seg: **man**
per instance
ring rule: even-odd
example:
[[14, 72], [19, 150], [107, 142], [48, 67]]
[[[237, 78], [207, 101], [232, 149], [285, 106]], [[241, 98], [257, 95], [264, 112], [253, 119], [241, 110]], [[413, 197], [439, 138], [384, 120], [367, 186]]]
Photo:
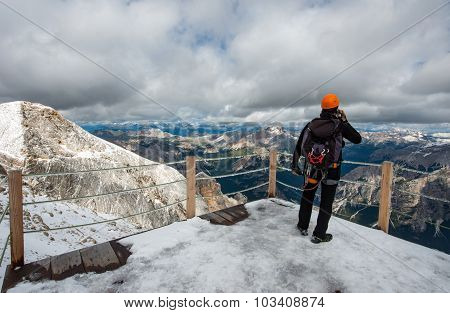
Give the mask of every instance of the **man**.
[[[346, 145], [342, 138], [346, 139], [355, 144], [361, 143], [361, 136], [349, 123], [343, 110], [339, 110], [339, 98], [334, 94], [326, 94], [322, 100], [321, 105], [322, 111], [319, 118], [313, 120], [305, 126], [298, 140], [293, 157], [292, 171], [296, 174], [305, 174], [305, 184], [302, 196], [297, 227], [304, 236], [308, 236], [308, 228], [311, 216], [314, 197], [319, 185], [321, 185], [321, 190], [320, 209], [311, 241], [315, 243], [329, 242], [333, 238], [331, 234], [326, 233], [332, 212], [332, 208], [341, 172], [342, 148]], [[301, 148], [306, 149], [304, 137], [310, 136], [312, 141], [316, 140], [322, 153], [315, 156], [312, 151], [308, 154]], [[336, 155], [334, 162], [328, 162], [325, 167], [318, 168], [319, 161], [323, 163], [324, 156], [331, 160], [333, 157], [324, 154], [331, 150], [335, 151]], [[305, 156], [305, 168], [303, 173], [299, 168], [298, 162], [301, 155]], [[314, 124], [317, 127], [321, 127], [321, 130], [312, 129]], [[327, 134], [325, 139], [321, 134]], [[329, 129], [324, 132], [324, 127]], [[329, 144], [333, 141], [333, 145]]]

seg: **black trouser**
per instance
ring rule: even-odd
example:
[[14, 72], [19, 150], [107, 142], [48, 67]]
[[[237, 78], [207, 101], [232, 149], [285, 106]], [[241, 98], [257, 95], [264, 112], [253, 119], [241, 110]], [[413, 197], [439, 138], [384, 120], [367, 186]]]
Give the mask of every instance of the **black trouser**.
[[[335, 196], [338, 182], [340, 178], [340, 167], [336, 169], [329, 169], [326, 179], [321, 182], [321, 191], [320, 208], [316, 226], [313, 235], [320, 238], [324, 238], [328, 227], [328, 224], [332, 214], [332, 206]], [[308, 183], [305, 187], [302, 196], [299, 214], [299, 219], [298, 226], [303, 229], [307, 229], [309, 225], [311, 216], [313, 203], [316, 191], [319, 185], [318, 183]], [[321, 178], [320, 172], [317, 177], [319, 182]]]

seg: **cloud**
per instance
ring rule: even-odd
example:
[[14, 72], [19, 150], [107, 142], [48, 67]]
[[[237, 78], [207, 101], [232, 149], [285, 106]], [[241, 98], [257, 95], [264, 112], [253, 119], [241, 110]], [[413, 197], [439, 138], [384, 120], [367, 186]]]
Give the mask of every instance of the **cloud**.
[[445, 121], [445, 116], [450, 116], [450, 76], [446, 69], [450, 64], [450, 6], [446, 7], [393, 42], [298, 103], [278, 114], [279, 110], [404, 29], [441, 3], [437, 0], [429, 1], [348, 1], [249, 0], [209, 1], [192, 0], [168, 1], [159, 0], [139, 1], [112, 0], [74, 1], [7, 1], [19, 11], [175, 113], [175, 117], [83, 58], [0, 4], [0, 26], [2, 30], [0, 45], [0, 102], [22, 99], [44, 103], [63, 111], [67, 117], [77, 120], [103, 120], [196, 118], [256, 121], [265, 120], [303, 120], [317, 115], [322, 94], [336, 91], [352, 121], [429, 123]]

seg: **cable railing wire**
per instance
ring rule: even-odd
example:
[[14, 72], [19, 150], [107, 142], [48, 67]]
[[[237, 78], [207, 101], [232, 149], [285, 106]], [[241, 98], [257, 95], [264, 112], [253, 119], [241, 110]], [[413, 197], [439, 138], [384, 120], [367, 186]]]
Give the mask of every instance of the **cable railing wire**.
[[[378, 207], [378, 205], [374, 204], [363, 203], [359, 202], [355, 202], [348, 200], [343, 199], [342, 201], [344, 201], [347, 203], [349, 203], [355, 205], [360, 205], [370, 207]], [[288, 188], [301, 192], [303, 191], [303, 189], [285, 183], [277, 180], [277, 183]], [[317, 193], [315, 196], [318, 197]], [[341, 200], [336, 200], [339, 201]]]
[[421, 197], [432, 200], [448, 203], [450, 203], [450, 200], [442, 198], [435, 197], [427, 195], [421, 193], [417, 193], [404, 190], [397, 188], [395, 188], [395, 190], [401, 193], [402, 193], [415, 196]]
[[195, 179], [197, 180], [202, 180], [217, 179], [231, 177], [243, 175], [253, 173], [264, 171], [266, 171], [270, 168], [268, 167], [262, 167], [264, 168], [254, 170], [250, 170], [248, 171], [235, 173], [220, 175], [204, 177], [199, 177]]
[[397, 170], [402, 171], [410, 172], [423, 175], [432, 175], [439, 171], [441, 169], [430, 172], [429, 172], [413, 169], [408, 168], [400, 165], [397, 165]]
[[361, 165], [366, 166], [380, 167], [383, 165], [376, 163], [365, 162], [353, 161], [349, 161], [346, 160], [342, 161], [342, 163], [347, 164]]
[[[164, 163], [155, 162], [155, 163], [139, 165], [122, 166], [116, 167], [84, 170], [63, 172], [51, 173], [36, 173], [24, 174], [23, 177], [44, 177], [57, 176], [70, 175], [83, 174], [87, 173], [108, 171], [121, 170], [133, 169], [138, 168], [144, 168], [162, 165], [166, 165], [167, 166], [186, 163], [186, 160], [179, 160], [181, 161], [176, 161]], [[237, 158], [258, 156], [267, 155], [267, 153], [258, 154], [257, 153], [251, 154], [236, 156], [225, 157], [211, 158], [199, 158], [196, 160], [197, 162], [204, 161], [211, 161], [231, 159]]]
[[217, 161], [224, 160], [240, 158], [246, 157], [263, 156], [268, 155], [268, 153], [263, 153], [257, 154], [259, 153], [253, 153], [255, 154], [251, 154], [236, 156], [221, 157], [211, 158], [198, 158], [197, 157], [196, 162], [198, 162]]
[[52, 231], [56, 231], [76, 228], [90, 226], [107, 223], [113, 222], [126, 219], [137, 216], [142, 215], [148, 214], [163, 210], [175, 205], [179, 204], [187, 200], [188, 199], [184, 199], [173, 203], [165, 205], [156, 209], [149, 210], [142, 212], [135, 213], [125, 216], [112, 219], [105, 220], [94, 222], [75, 225], [65, 226], [61, 227], [44, 229], [23, 231], [24, 234], [31, 233], [36, 233]]
[[276, 183], [291, 189], [296, 190], [302, 192], [303, 192], [303, 189], [301, 188], [296, 187], [285, 183], [278, 180], [277, 179]]
[[[345, 183], [357, 184], [370, 186], [375, 187], [376, 187], [379, 185], [372, 183], [360, 181], [354, 181], [345, 179], [341, 179], [338, 181], [341, 181]], [[276, 168], [286, 171], [291, 171], [291, 169], [285, 167], [279, 166]]]
[[378, 187], [378, 184], [366, 182], [360, 181], [354, 181], [345, 179], [341, 179], [338, 181], [346, 183], [362, 185], [367, 186], [374, 187]]
[[144, 168], [162, 165], [170, 166], [171, 165], [181, 164], [187, 162], [184, 160], [180, 160], [182, 161], [177, 161], [165, 163], [159, 163], [157, 162], [149, 164], [139, 165], [135, 165], [116, 167], [96, 169], [85, 170], [73, 171], [64, 172], [50, 173], [38, 173], [24, 174], [23, 177], [44, 177], [57, 176], [72, 175], [89, 173], [96, 172], [110, 171], [119, 170], [123, 170], [139, 168]]
[[9, 204], [8, 204], [2, 213], [2, 215], [0, 217], [0, 224], [1, 224], [3, 220], [6, 215], [6, 214], [9, 210]]
[[223, 194], [226, 196], [234, 194], [247, 192], [250, 191], [260, 188], [269, 184], [269, 182], [265, 182], [265, 183], [260, 184], [256, 186], [244, 189], [236, 192], [231, 192]]
[[181, 179], [183, 180], [179, 180], [150, 186], [136, 188], [110, 192], [93, 195], [75, 197], [71, 198], [67, 198], [52, 200], [37, 201], [29, 202], [24, 202], [23, 205], [40, 204], [48, 203], [61, 202], [79, 200], [83, 200], [90, 199], [107, 196], [119, 194], [139, 191], [144, 190], [165, 186], [177, 183], [186, 181], [186, 179]]
[[242, 193], [254, 190], [260, 188], [269, 184], [269, 182], [264, 182], [266, 183], [259, 184], [259, 185], [244, 189], [237, 191], [226, 193], [218, 195], [210, 196], [203, 196], [203, 195], [200, 197], [207, 198], [214, 198], [223, 196], [227, 196], [239, 193]]
[[5, 254], [10, 240], [10, 235], [9, 233], [4, 244], [1, 255], [0, 256], [0, 268], [1, 266], [2, 265]]
[[[434, 226], [438, 228], [442, 228], [445, 229], [450, 230], [450, 227], [448, 227], [444, 225], [438, 224], [435, 222], [431, 222], [424, 219], [419, 220]], [[395, 209], [392, 209], [392, 212], [405, 216], [409, 217], [413, 219], [415, 218], [411, 215], [400, 211]]]
[[[352, 161], [344, 160], [340, 162], [344, 164], [349, 164], [366, 166], [381, 167], [382, 165], [378, 163], [364, 162], [356, 161]], [[292, 157], [292, 154], [290, 153], [284, 152], [280, 152], [280, 156], [281, 155]], [[302, 156], [300, 156], [300, 159], [304, 159], [304, 157]]]

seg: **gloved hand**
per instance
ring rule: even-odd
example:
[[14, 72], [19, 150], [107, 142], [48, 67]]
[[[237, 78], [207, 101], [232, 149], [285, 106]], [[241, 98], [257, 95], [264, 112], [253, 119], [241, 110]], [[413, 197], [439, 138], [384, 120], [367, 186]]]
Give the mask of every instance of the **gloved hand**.
[[301, 169], [297, 166], [299, 165], [293, 164], [291, 166], [291, 170], [293, 174], [300, 176], [304, 174], [302, 172]]
[[346, 122], [348, 121], [345, 113], [342, 109], [339, 109], [338, 112], [340, 116], [340, 119], [343, 121], [341, 122]]

